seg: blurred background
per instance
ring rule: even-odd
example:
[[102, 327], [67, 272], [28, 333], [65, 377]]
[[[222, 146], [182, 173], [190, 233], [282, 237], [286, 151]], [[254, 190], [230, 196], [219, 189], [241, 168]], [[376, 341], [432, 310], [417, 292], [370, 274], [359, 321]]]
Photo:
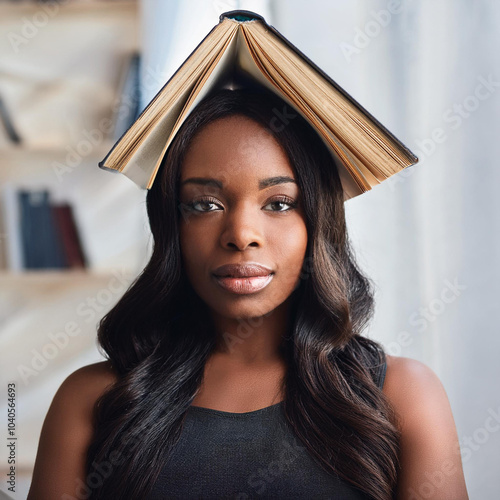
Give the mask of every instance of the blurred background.
[[[500, 491], [500, 331], [496, 317], [500, 296], [500, 198], [497, 192], [500, 181], [500, 66], [500, 2], [493, 0], [406, 0], [245, 0], [148, 0], [126, 1], [0, 1], [0, 326], [2, 445], [0, 449], [1, 490], [7, 492], [7, 383], [15, 383], [16, 415], [16, 494], [8, 493], [13, 498], [26, 498], [43, 420], [56, 390], [67, 375], [79, 367], [103, 359], [96, 346], [96, 323], [116, 302], [147, 263], [152, 245], [144, 204], [146, 193], [123, 175], [100, 170], [97, 165], [120, 136], [213, 26], [222, 12], [240, 8], [259, 13], [366, 108], [420, 158], [420, 163], [346, 203], [350, 236], [362, 268], [376, 282], [376, 314], [365, 335], [382, 342], [390, 354], [418, 359], [436, 371], [448, 394], [457, 425], [470, 499], [497, 499]], [[62, 237], [64, 252], [54, 242]]]

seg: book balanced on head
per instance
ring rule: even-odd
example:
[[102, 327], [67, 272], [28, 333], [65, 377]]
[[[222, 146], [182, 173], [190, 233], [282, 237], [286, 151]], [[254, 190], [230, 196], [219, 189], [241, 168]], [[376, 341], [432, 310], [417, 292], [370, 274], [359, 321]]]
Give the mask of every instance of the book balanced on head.
[[236, 10], [221, 14], [217, 25], [209, 32], [146, 107], [135, 121], [118, 140], [98, 166], [104, 169], [119, 171], [144, 189], [150, 189], [167, 149], [184, 121], [197, 104], [208, 94], [221, 88], [236, 88], [247, 85], [262, 86], [273, 92], [300, 114], [312, 125], [337, 161], [346, 200], [369, 190], [397, 172], [418, 162], [418, 158], [365, 109], [272, 26], [268, 25], [262, 16], [250, 11]]

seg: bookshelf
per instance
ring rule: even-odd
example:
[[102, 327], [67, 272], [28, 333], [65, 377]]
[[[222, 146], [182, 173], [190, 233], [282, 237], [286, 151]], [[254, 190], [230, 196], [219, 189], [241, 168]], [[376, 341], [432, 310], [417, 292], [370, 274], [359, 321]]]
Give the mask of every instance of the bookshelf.
[[[105, 272], [107, 268], [116, 267], [138, 269], [142, 263], [137, 245], [134, 251], [132, 241], [126, 242], [120, 232], [141, 225], [139, 241], [144, 240], [144, 210], [140, 210], [142, 222], [131, 214], [132, 218], [119, 220], [108, 212], [114, 202], [117, 214], [123, 210], [123, 205], [143, 205], [145, 195], [115, 176], [100, 170], [97, 165], [114, 143], [115, 126], [117, 121], [116, 110], [120, 106], [122, 81], [132, 54], [139, 52], [138, 7], [136, 1], [102, 1], [98, 2], [73, 0], [64, 4], [49, 7], [33, 1], [4, 6], [2, 24], [8, 36], [0, 42], [0, 51], [6, 69], [4, 77], [0, 79], [0, 97], [21, 140], [20, 145], [8, 140], [10, 135], [0, 128], [0, 186], [11, 186], [13, 190], [49, 190], [51, 203], [67, 203], [71, 205], [76, 224], [88, 262], [89, 271]], [[12, 270], [7, 244], [12, 242], [5, 228], [6, 217], [4, 213], [0, 225], [0, 277]], [[47, 19], [43, 26], [37, 21], [37, 28], [26, 41], [20, 41], [29, 20]], [[132, 211], [125, 208], [124, 216]]]
[[[116, 108], [131, 55], [140, 51], [138, 4], [134, 1], [70, 1], [51, 6], [54, 12], [43, 17], [44, 5], [38, 2], [22, 2], [3, 5], [0, 26], [7, 35], [0, 40], [0, 54], [3, 71], [0, 77], [0, 96], [21, 138], [21, 143], [13, 143], [0, 123], [0, 187], [35, 189], [48, 188], [52, 202], [67, 202], [71, 204], [88, 263], [85, 269], [25, 269], [14, 271], [7, 266], [5, 244], [9, 235], [4, 228], [4, 215], [0, 210], [0, 343], [0, 382], [5, 389], [12, 380], [17, 384], [17, 423], [20, 444], [17, 451], [17, 480], [18, 498], [26, 498], [43, 420], [57, 388], [70, 373], [83, 365], [102, 360], [96, 344], [97, 322], [119, 299], [149, 260], [151, 241], [145, 206], [146, 193], [124, 176], [100, 170], [97, 165], [114, 143], [113, 128], [108, 125], [116, 122]], [[15, 51], [8, 34], [23, 35], [23, 23], [47, 17], [47, 22], [38, 26], [35, 34]], [[0, 474], [6, 473], [6, 449], [0, 450]], [[6, 412], [6, 398], [1, 398], [0, 411]], [[24, 367], [32, 371], [27, 377]]]
[[[111, 146], [107, 143], [94, 151], [79, 163], [77, 167], [62, 174], [54, 171], [55, 166], [66, 163], [67, 150], [10, 148], [2, 151], [2, 169], [0, 175], [0, 184], [4, 187], [8, 185], [18, 188], [35, 190], [45, 188], [50, 191], [51, 200], [58, 203], [67, 202], [72, 205], [83, 247], [89, 263], [89, 270], [103, 271], [110, 267], [124, 267], [136, 270], [142, 263], [139, 255], [136, 240], [130, 230], [135, 228], [137, 238], [146, 236], [146, 225], [144, 201], [145, 193], [123, 176], [98, 169], [97, 163]], [[1, 227], [3, 254], [1, 272], [9, 272], [5, 256], [6, 245], [8, 236], [4, 222]]]

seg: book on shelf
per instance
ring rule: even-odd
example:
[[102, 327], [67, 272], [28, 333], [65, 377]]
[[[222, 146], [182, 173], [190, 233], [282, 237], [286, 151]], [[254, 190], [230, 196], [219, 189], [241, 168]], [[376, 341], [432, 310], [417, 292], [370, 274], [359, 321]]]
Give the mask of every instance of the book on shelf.
[[337, 161], [345, 201], [365, 192], [398, 172], [418, 162], [418, 158], [398, 139], [352, 97], [260, 15], [250, 11], [236, 10], [220, 14], [219, 23], [214, 26], [117, 141], [98, 166], [103, 169], [122, 173], [143, 189], [150, 189], [166, 151], [183, 123], [201, 99], [220, 88], [237, 88], [241, 86], [261, 86], [273, 92], [305, 118], [316, 131]]
[[67, 202], [52, 205], [53, 216], [58, 229], [59, 237], [65, 258], [65, 267], [74, 268], [84, 268], [88, 267], [86, 256], [84, 252], [79, 232], [77, 228], [72, 205]]
[[113, 106], [113, 140], [116, 142], [138, 117], [140, 110], [141, 89], [140, 86], [140, 67], [141, 55], [137, 51], [127, 55], [123, 71], [121, 75], [117, 93]]
[[2, 97], [0, 95], [0, 121], [1, 127], [4, 131], [6, 136], [11, 143], [20, 144], [21, 142], [21, 138], [15, 126], [10, 113]]
[[1, 236], [0, 241], [2, 248], [2, 268], [14, 271], [20, 271], [23, 267], [23, 253], [21, 233], [20, 212], [20, 205], [17, 190], [9, 182], [2, 187], [2, 216], [0, 219], [1, 225]]
[[50, 191], [46, 188], [25, 188], [17, 187], [11, 184], [5, 184], [2, 189], [2, 239], [3, 267], [8, 270], [17, 272], [28, 270], [83, 268], [87, 267], [87, 261], [71, 205], [67, 202], [53, 203], [50, 198]]
[[22, 244], [23, 248], [24, 267], [26, 269], [60, 268], [65, 267], [60, 241], [56, 239], [56, 232], [49, 202], [49, 193], [47, 189], [33, 191], [29, 190], [19, 190]]

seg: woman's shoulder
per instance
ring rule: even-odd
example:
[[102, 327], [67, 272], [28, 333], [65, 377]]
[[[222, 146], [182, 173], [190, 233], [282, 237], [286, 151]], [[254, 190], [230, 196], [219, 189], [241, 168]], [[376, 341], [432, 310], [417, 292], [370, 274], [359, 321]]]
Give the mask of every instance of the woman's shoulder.
[[70, 373], [60, 385], [52, 400], [42, 426], [32, 480], [28, 500], [34, 498], [42, 500], [58, 497], [65, 494], [74, 495], [75, 480], [84, 477], [85, 471], [85, 455], [93, 435], [93, 410], [96, 401], [117, 379], [109, 361], [102, 361], [84, 366]]
[[388, 377], [392, 374], [398, 377], [402, 376], [406, 379], [407, 378], [437, 377], [433, 370], [429, 366], [422, 362], [415, 359], [401, 356], [397, 356], [385, 354], [386, 364], [387, 364], [386, 377]]
[[439, 484], [432, 495], [425, 498], [454, 499], [468, 499], [463, 473], [458, 436], [450, 404], [444, 386], [434, 371], [424, 363], [410, 358], [386, 355], [386, 375], [383, 391], [396, 413], [401, 433], [400, 443], [401, 449], [401, 473], [398, 482], [398, 492], [403, 497], [415, 495], [430, 476], [439, 478]]
[[61, 385], [60, 389], [68, 388], [71, 389], [70, 393], [76, 390], [83, 390], [86, 395], [91, 396], [97, 393], [101, 393], [109, 386], [116, 382], [118, 378], [109, 360], [103, 361], [85, 365], [77, 369], [68, 375]]
[[82, 410], [85, 410], [85, 415], [90, 416], [94, 405], [98, 398], [112, 385], [118, 380], [117, 375], [113, 369], [110, 361], [107, 360], [82, 366], [71, 373], [65, 378], [54, 395], [51, 406], [56, 408], [61, 412], [78, 412], [82, 415]]
[[95, 402], [107, 389], [117, 381], [118, 377], [113, 369], [110, 361], [107, 360], [82, 366], [68, 375], [61, 384], [54, 397], [54, 401], [58, 400], [73, 404], [77, 407], [85, 407], [91, 411]]
[[116, 382], [117, 378], [110, 362], [107, 360], [82, 366], [71, 373], [65, 378], [54, 395], [46, 420], [50, 424], [66, 417], [66, 422], [71, 423], [75, 429], [82, 430], [82, 433], [89, 434], [92, 424], [92, 417], [94, 406], [98, 398], [112, 385]]
[[[406, 421], [410, 418], [416, 418], [415, 410], [420, 410], [416, 413], [421, 413], [431, 406], [440, 406], [448, 404], [448, 400], [444, 387], [436, 373], [427, 365], [417, 360], [406, 357], [395, 356], [386, 354], [386, 368], [385, 381], [383, 387], [383, 391], [397, 410], [399, 410], [400, 416]], [[424, 407], [420, 407], [421, 403], [425, 403]]]

